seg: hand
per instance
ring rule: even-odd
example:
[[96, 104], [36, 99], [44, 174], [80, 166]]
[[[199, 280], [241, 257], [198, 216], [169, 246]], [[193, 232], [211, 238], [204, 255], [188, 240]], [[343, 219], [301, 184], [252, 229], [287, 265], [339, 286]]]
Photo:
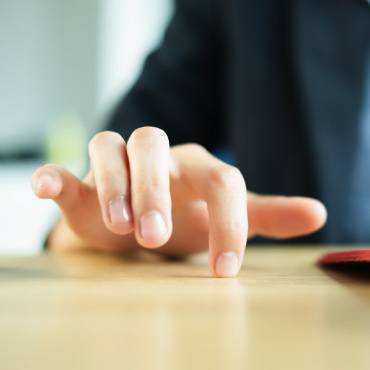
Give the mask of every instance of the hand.
[[46, 165], [36, 170], [32, 177], [33, 191], [38, 197], [52, 199], [58, 204], [62, 215], [61, 220], [50, 235], [49, 248], [53, 250], [71, 250], [83, 248], [122, 252], [142, 247], [154, 249], [166, 255], [183, 256], [209, 248], [209, 265], [212, 273], [219, 277], [235, 276], [238, 272], [242, 261], [247, 238], [258, 235], [276, 238], [286, 238], [308, 234], [318, 229], [326, 222], [326, 210], [318, 200], [300, 197], [262, 196], [247, 191], [243, 177], [238, 169], [219, 160], [197, 144], [186, 144], [170, 148], [167, 136], [162, 130], [152, 127], [143, 127], [134, 131], [126, 144], [119, 134], [107, 131], [98, 133], [89, 143], [90, 171], [82, 182], [63, 168], [55, 165]]

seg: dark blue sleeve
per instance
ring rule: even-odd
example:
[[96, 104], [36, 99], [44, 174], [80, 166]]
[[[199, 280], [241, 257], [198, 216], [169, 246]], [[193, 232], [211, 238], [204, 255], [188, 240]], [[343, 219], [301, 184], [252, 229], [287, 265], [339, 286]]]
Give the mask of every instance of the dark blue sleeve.
[[174, 15], [167, 29], [161, 46], [147, 58], [141, 75], [131, 90], [116, 108], [111, 118], [108, 129], [119, 132], [126, 140], [135, 128], [145, 125], [151, 125], [159, 127], [165, 130], [169, 137], [171, 145], [186, 142], [197, 142], [205, 146], [210, 150], [220, 146], [222, 142], [221, 124], [223, 124], [223, 79], [222, 70], [224, 54], [222, 48], [216, 1], [208, 0], [180, 0], [176, 2]]

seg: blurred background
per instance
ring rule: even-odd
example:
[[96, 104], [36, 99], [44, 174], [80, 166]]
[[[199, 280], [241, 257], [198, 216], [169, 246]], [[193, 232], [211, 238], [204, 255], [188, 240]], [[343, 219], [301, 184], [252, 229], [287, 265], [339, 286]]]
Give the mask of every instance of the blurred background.
[[30, 179], [33, 171], [40, 165], [46, 162], [61, 163], [80, 177], [85, 166], [88, 141], [95, 132], [103, 128], [111, 109], [130, 87], [140, 72], [144, 58], [161, 40], [164, 30], [173, 11], [173, 0], [0, 0], [0, 209], [0, 254], [34, 254], [39, 252], [47, 231], [57, 218], [57, 211], [51, 201], [37, 199], [30, 190]]

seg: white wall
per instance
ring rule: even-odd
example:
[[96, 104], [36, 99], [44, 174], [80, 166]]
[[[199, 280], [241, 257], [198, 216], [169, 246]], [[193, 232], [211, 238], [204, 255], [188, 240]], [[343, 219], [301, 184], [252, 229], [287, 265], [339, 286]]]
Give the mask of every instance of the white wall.
[[1, 0], [0, 6], [0, 152], [17, 150], [18, 146], [31, 147], [38, 146], [42, 142], [46, 124], [66, 112], [77, 113], [87, 121], [91, 120], [97, 100], [96, 80], [97, 62], [98, 0], [26, 0]]
[[111, 105], [128, 90], [137, 77], [141, 70], [144, 57], [149, 51], [156, 47], [161, 40], [164, 30], [173, 12], [173, 0], [100, 0], [99, 5], [100, 24], [99, 41], [99, 56], [98, 89], [99, 113], [104, 114]]
[[0, 0], [0, 153], [39, 146], [43, 142], [47, 125], [65, 115], [77, 115], [91, 131], [96, 127], [97, 118], [102, 118], [115, 99], [128, 88], [140, 70], [144, 55], [157, 44], [161, 37], [162, 31], [171, 13], [173, 0]]

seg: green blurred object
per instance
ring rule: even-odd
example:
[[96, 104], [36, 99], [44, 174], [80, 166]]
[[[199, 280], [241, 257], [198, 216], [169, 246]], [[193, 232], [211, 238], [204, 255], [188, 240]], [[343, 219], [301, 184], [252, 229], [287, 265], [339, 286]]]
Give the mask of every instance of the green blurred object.
[[81, 119], [76, 115], [64, 115], [51, 122], [48, 127], [45, 148], [45, 158], [48, 163], [53, 163], [63, 165], [78, 176], [83, 169], [86, 161], [87, 139], [87, 133]]

